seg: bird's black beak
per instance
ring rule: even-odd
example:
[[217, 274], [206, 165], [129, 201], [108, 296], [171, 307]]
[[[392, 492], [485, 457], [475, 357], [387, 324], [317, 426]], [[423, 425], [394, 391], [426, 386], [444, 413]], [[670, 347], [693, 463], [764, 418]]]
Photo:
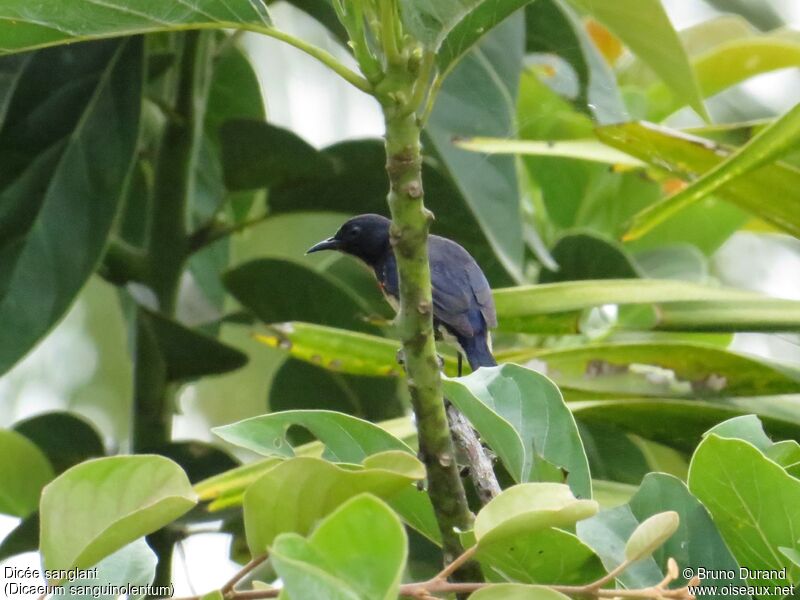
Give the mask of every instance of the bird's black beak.
[[307, 250], [305, 254], [309, 254], [325, 250], [336, 250], [340, 249], [341, 245], [339, 239], [338, 241], [335, 237], [331, 237], [316, 244]]

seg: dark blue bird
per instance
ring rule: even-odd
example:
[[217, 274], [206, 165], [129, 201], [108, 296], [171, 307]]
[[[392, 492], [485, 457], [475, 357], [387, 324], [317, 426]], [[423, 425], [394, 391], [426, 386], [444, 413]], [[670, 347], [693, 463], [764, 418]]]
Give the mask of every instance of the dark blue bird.
[[[431, 274], [434, 327], [442, 327], [456, 338], [473, 370], [483, 366], [493, 366], [497, 364], [491, 352], [491, 341], [489, 329], [496, 326], [496, 313], [489, 283], [475, 260], [463, 247], [449, 239], [430, 234], [428, 241], [428, 248]], [[311, 247], [307, 253], [329, 250], [337, 250], [359, 258], [373, 270], [386, 297], [396, 309], [399, 296], [399, 288], [396, 261], [390, 242], [390, 220], [380, 215], [366, 214], [351, 218], [341, 226], [335, 235]]]

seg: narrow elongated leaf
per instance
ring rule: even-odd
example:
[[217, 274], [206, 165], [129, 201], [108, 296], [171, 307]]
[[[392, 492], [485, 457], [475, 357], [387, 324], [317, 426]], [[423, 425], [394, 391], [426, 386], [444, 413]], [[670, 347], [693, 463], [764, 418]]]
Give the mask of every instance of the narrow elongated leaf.
[[54, 476], [53, 468], [45, 455], [34, 443], [20, 433], [7, 430], [0, 430], [0, 480], [4, 481], [0, 493], [0, 513], [17, 517], [24, 518], [36, 510], [38, 499], [42, 489]]
[[534, 371], [512, 364], [507, 364], [500, 367], [482, 368], [468, 376], [444, 381], [445, 394], [467, 417], [490, 447], [497, 453], [514, 479], [520, 483], [539, 480], [542, 459], [565, 471], [567, 483], [577, 497], [591, 499], [591, 484], [587, 461], [575, 422], [558, 389], [548, 378]]
[[373, 496], [365, 494], [349, 500], [323, 520], [308, 540], [292, 533], [283, 534], [276, 539], [270, 553], [273, 564], [287, 591], [292, 597], [345, 598], [357, 598], [361, 600], [387, 600], [396, 598], [407, 555], [407, 539], [401, 523], [388, 506]]
[[[679, 516], [679, 525], [676, 531], [649, 556], [628, 567], [617, 579], [627, 588], [641, 588], [657, 584], [662, 580], [669, 558], [674, 558], [681, 567], [702, 567], [717, 573], [738, 572], [738, 566], [717, 529], [708, 512], [679, 479], [662, 473], [650, 473], [644, 479], [640, 487], [626, 505], [603, 511], [577, 525], [578, 536], [598, 553], [609, 570], [626, 560], [626, 549], [634, 538], [635, 531], [655, 515], [671, 514]], [[737, 577], [733, 579], [709, 577], [703, 581], [703, 585], [743, 585], [743, 581]], [[746, 599], [745, 595], [726, 596], [720, 592], [715, 597], [720, 599], [731, 597]], [[686, 583], [686, 578], [680, 576], [679, 582]], [[670, 522], [674, 522], [674, 517], [669, 517]]]
[[109, 2], [94, 2], [90, 0], [77, 0], [69, 10], [64, 10], [61, 0], [45, 0], [34, 5], [9, 1], [0, 3], [0, 52], [14, 52], [72, 42], [161, 31], [175, 31], [193, 28], [233, 28], [238, 25], [247, 24], [263, 27], [271, 25], [266, 7], [261, 0], [197, 0], [191, 3], [136, 2], [129, 0], [113, 0]]
[[800, 371], [709, 345], [679, 342], [657, 343], [622, 343], [551, 350], [536, 353], [537, 366], [541, 365], [557, 385], [589, 392], [631, 395], [678, 397], [683, 396], [714, 397], [745, 396], [800, 393]]
[[600, 21], [616, 35], [638, 56], [645, 62], [682, 98], [686, 98], [689, 104], [704, 118], [709, 120], [695, 76], [684, 48], [664, 9], [660, 0], [616, 0], [612, 2], [601, 2], [590, 0], [571, 0], [571, 2]]
[[295, 452], [286, 439], [287, 430], [292, 426], [300, 426], [311, 432], [326, 448], [330, 459], [339, 462], [360, 463], [369, 455], [389, 450], [397, 450], [412, 453], [411, 448], [379, 426], [364, 420], [337, 412], [316, 410], [288, 411], [264, 415], [248, 419], [226, 426], [214, 428], [213, 432], [224, 440], [267, 456], [275, 455], [289, 457], [295, 456]]
[[458, 147], [468, 150], [490, 154], [513, 154], [570, 158], [607, 164], [634, 167], [641, 167], [645, 165], [643, 161], [610, 147], [595, 140], [561, 140], [557, 141], [521, 140], [512, 140], [501, 138], [488, 138], [477, 137], [460, 139], [455, 142]]
[[[91, 86], [89, 96], [80, 98], [79, 118], [69, 136], [60, 148], [52, 148], [35, 158], [15, 182], [0, 193], [0, 206], [27, 206], [26, 228], [15, 231], [16, 248], [9, 256], [0, 248], [0, 321], [6, 325], [0, 348], [0, 373], [5, 372], [32, 348], [65, 313], [99, 261], [121, 200], [135, 150], [141, 101], [142, 71], [142, 41], [133, 39], [113, 48], [82, 84]], [[97, 48], [74, 51], [73, 60], [80, 60], [83, 53], [94, 59]], [[14, 135], [5, 128], [0, 134], [0, 148]], [[38, 99], [47, 94], [50, 90], [41, 90]], [[102, 172], [104, 177], [94, 177], [95, 172]]]
[[[482, 157], [455, 147], [453, 137], [476, 136], [514, 136], [516, 99], [524, 49], [524, 15], [516, 14], [502, 22], [465, 56], [445, 81], [425, 130], [431, 148], [438, 156], [462, 195], [501, 263], [517, 280], [521, 279], [521, 268], [523, 256], [523, 241], [516, 170], [513, 158], [501, 156]], [[428, 6], [428, 0], [419, 0]]]
[[[41, 525], [40, 549], [46, 569], [88, 568], [133, 541], [160, 528], [191, 509], [196, 504], [196, 497], [185, 474], [177, 464], [163, 457], [152, 455], [106, 457], [88, 461], [66, 471], [44, 489], [40, 505]], [[49, 582], [56, 583], [66, 577], [55, 575]]]
[[[277, 535], [287, 532], [307, 534], [319, 519], [329, 514], [347, 500], [362, 493], [370, 493], [379, 497], [390, 497], [425, 476], [424, 467], [416, 458], [405, 452], [390, 451], [366, 457], [360, 466], [341, 467], [320, 459], [300, 457], [281, 462], [248, 487], [245, 493], [243, 506], [248, 545], [254, 555], [262, 554], [272, 543]], [[315, 498], [315, 503], [304, 502], [306, 498]]]
[[[719, 45], [693, 60], [693, 65], [703, 96], [708, 98], [729, 87], [760, 74], [797, 66], [800, 62], [800, 43], [777, 35], [733, 40]], [[648, 97], [655, 107], [648, 112], [648, 119], [659, 121], [681, 107], [683, 102], [671, 95], [665, 87], [657, 85], [648, 91]]]
[[452, 30], [474, 10], [482, 4], [484, 0], [442, 0], [435, 4], [422, 0], [400, 0], [399, 4], [402, 19], [408, 32], [428, 49], [434, 51], [438, 50], [448, 33]]
[[[649, 207], [635, 216], [625, 238], [636, 239], [684, 208], [693, 204], [756, 169], [776, 160], [800, 139], [800, 103], [763, 130], [747, 143], [696, 181], [673, 196]], [[766, 206], [755, 213], [772, 223], [778, 218], [776, 211]], [[781, 227], [800, 227], [800, 220], [795, 213], [795, 218], [790, 220], [788, 224], [780, 224]], [[796, 212], [798, 207], [796, 198], [786, 198], [783, 203], [793, 203]], [[800, 172], [795, 173], [800, 177]]]
[[2, 127], [7, 111], [10, 102], [20, 78], [27, 64], [30, 59], [30, 55], [22, 55], [12, 58], [6, 58], [0, 62], [0, 127]]
[[[736, 439], [727, 439], [711, 434], [703, 440], [692, 458], [689, 474], [689, 486], [691, 491], [708, 509], [735, 557], [749, 569], [777, 570], [786, 569], [786, 578], [767, 573], [764, 579], [750, 579], [752, 585], [778, 585], [797, 584], [800, 579], [800, 568], [779, 551], [780, 547], [797, 548], [798, 542], [795, 532], [800, 531], [800, 512], [788, 508], [800, 504], [800, 481], [792, 476], [748, 442]], [[770, 494], [764, 494], [762, 490], [769, 490]]]

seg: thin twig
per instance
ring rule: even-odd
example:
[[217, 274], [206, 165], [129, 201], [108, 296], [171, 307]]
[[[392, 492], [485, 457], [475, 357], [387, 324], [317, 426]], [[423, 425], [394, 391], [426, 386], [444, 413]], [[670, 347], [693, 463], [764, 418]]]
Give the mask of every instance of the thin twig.
[[268, 554], [266, 553], [256, 557], [250, 561], [226, 583], [225, 583], [221, 589], [222, 594], [226, 595], [233, 590], [236, 585], [245, 577], [264, 562], [268, 559]]

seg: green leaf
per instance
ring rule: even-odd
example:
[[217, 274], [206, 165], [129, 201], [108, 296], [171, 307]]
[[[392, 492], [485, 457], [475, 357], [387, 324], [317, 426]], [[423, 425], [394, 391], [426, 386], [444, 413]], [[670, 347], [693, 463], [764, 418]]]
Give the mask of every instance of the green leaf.
[[549, 283], [573, 280], [591, 280], [627, 278], [635, 278], [640, 276], [640, 271], [633, 258], [622, 246], [590, 231], [568, 233], [559, 238], [551, 250], [551, 255], [558, 265], [558, 271], [543, 268], [539, 276], [539, 283]]
[[[346, 413], [372, 421], [379, 421], [399, 416], [405, 412], [405, 407], [402, 397], [402, 382], [394, 378], [377, 378], [354, 375], [335, 371], [336, 362], [326, 366], [311, 364], [293, 359], [289, 359], [281, 365], [274, 377], [269, 389], [268, 402], [272, 411], [279, 411], [313, 409], [323, 409]], [[290, 439], [297, 441], [306, 441], [307, 433], [300, 430], [292, 430], [289, 434]]]
[[[377, 328], [368, 324], [363, 317], [368, 316], [367, 310], [358, 297], [331, 277], [314, 271], [298, 263], [278, 259], [266, 258], [249, 262], [226, 273], [222, 279], [229, 292], [264, 323], [272, 323], [295, 320], [306, 321], [369, 333], [377, 333]], [[316, 297], [325, 298], [325, 302], [298, 302], [297, 298], [311, 298]], [[275, 290], [292, 290], [292, 294], [275, 293]]]
[[[796, 106], [763, 130], [722, 162], [702, 175], [703, 176], [676, 194], [646, 209], [635, 216], [625, 237], [632, 239], [639, 237], [674, 214], [691, 205], [756, 169], [777, 159], [800, 139], [800, 106]], [[766, 207], [762, 208], [755, 214], [783, 228], [790, 228], [800, 227], [800, 221], [797, 217], [798, 207], [794, 205], [794, 217], [784, 224], [778, 220], [782, 211]], [[793, 198], [787, 198], [775, 203], [784, 205], [784, 210], [793, 205]], [[793, 173], [800, 178], [800, 172], [793, 170]]]
[[7, 113], [8, 108], [20, 79], [32, 55], [22, 55], [0, 60], [0, 127], [2, 127]]
[[[244, 497], [244, 518], [248, 544], [254, 556], [261, 554], [271, 545], [278, 534], [289, 532], [308, 534], [318, 519], [327, 515], [351, 497], [367, 492], [383, 498], [391, 496], [425, 476], [424, 466], [413, 456], [401, 451], [390, 451], [372, 455], [364, 459], [361, 466], [341, 467], [320, 459], [302, 457], [290, 459], [280, 463], [248, 487]], [[313, 503], [305, 502], [306, 498], [315, 498]]]
[[546, 587], [540, 587], [518, 584], [499, 584], [483, 588], [470, 595], [470, 600], [567, 600], [568, 596]]
[[14, 430], [28, 438], [45, 454], [57, 475], [67, 469], [87, 459], [103, 456], [105, 452], [103, 441], [95, 428], [81, 417], [69, 412], [52, 412], [35, 416], [14, 424]]
[[488, 154], [509, 154], [566, 158], [634, 168], [639, 168], [646, 166], [644, 162], [624, 152], [619, 151], [593, 139], [573, 139], [553, 141], [529, 140], [518, 140], [503, 138], [475, 137], [455, 140], [455, 146], [463, 149]]
[[763, 426], [759, 418], [755, 415], [744, 415], [726, 420], [709, 429], [703, 437], [713, 434], [723, 438], [741, 439], [750, 443], [763, 452], [767, 452], [774, 444], [764, 431]]
[[[760, 399], [740, 407], [734, 402], [724, 403], [719, 400], [712, 402], [697, 400], [660, 399], [655, 398], [641, 399], [632, 398], [628, 399], [574, 401], [568, 404], [575, 415], [582, 422], [611, 424], [650, 440], [684, 451], [692, 451], [706, 430], [723, 421], [758, 409], [765, 399]], [[761, 416], [771, 430], [782, 435], [794, 437], [800, 436], [797, 420], [781, 416], [771, 416], [767, 408]]]
[[638, 561], [649, 556], [666, 542], [677, 530], [681, 519], [676, 511], [667, 511], [652, 515], [638, 525], [625, 545], [625, 557], [627, 561], [632, 562]]
[[[508, 18], [499, 25], [465, 56], [444, 82], [425, 131], [430, 147], [440, 159], [443, 167], [452, 178], [501, 263], [516, 280], [520, 280], [524, 248], [516, 171], [513, 158], [502, 156], [481, 156], [457, 148], [453, 143], [454, 137], [501, 137], [513, 134], [515, 126], [516, 99], [524, 48], [524, 17], [520, 14]], [[426, 5], [434, 6], [426, 0], [420, 0]]]
[[535, 352], [535, 358], [538, 370], [548, 374], [559, 387], [598, 393], [609, 393], [621, 395], [658, 396], [675, 398], [683, 396], [700, 397], [719, 397], [791, 394], [800, 392], [800, 372], [790, 367], [705, 344], [667, 341], [663, 342], [633, 342], [610, 344], [596, 344]]
[[506, 489], [482, 508], [476, 517], [473, 530], [479, 546], [491, 544], [501, 540], [520, 537], [551, 527], [568, 527], [597, 513], [599, 507], [595, 501], [575, 498], [567, 485], [554, 483], [527, 483], [516, 485]]
[[240, 463], [224, 450], [208, 443], [197, 441], [176, 441], [157, 448], [157, 453], [174, 461], [185, 471], [188, 478], [191, 483], [205, 480], [216, 475], [237, 468]]
[[524, 534], [510, 536], [490, 543], [480, 543], [476, 556], [490, 581], [513, 581], [521, 583], [536, 584], [584, 585], [601, 578], [606, 573], [600, 560], [591, 548], [582, 542], [572, 533], [551, 527]]
[[774, 577], [749, 581], [753, 585], [778, 585], [797, 584], [800, 579], [800, 567], [779, 551], [780, 547], [797, 548], [798, 541], [795, 532], [800, 531], [800, 512], [789, 509], [800, 504], [800, 481], [787, 473], [782, 467], [770, 460], [754, 446], [743, 440], [727, 439], [711, 434], [704, 439], [698, 447], [691, 461], [688, 481], [690, 490], [708, 509], [731, 551], [741, 564], [751, 570], [787, 568], [786, 578]]
[[[437, 51], [446, 37], [462, 20], [467, 19], [473, 10], [477, 10], [486, 0], [441, 0], [434, 5], [424, 0], [400, 0], [398, 4], [405, 29], [428, 50]], [[491, 26], [491, 20], [487, 20], [486, 25]]]
[[169, 381], [186, 381], [212, 374], [220, 374], [238, 369], [247, 363], [247, 356], [238, 350], [196, 330], [190, 329], [173, 320], [154, 312], [142, 310], [142, 325], [152, 332], [166, 367], [166, 376]]
[[400, 348], [399, 342], [371, 335], [309, 323], [293, 322], [271, 327], [271, 333], [267, 335], [258, 334], [255, 338], [269, 347], [283, 349], [289, 352], [295, 358], [343, 373], [374, 376], [398, 376], [403, 372], [397, 361], [397, 353]]
[[[736, 84], [760, 74], [797, 66], [800, 61], [800, 43], [779, 35], [773, 36], [751, 37], [744, 39], [734, 39], [717, 46], [693, 60], [693, 66], [704, 98], [708, 98]], [[682, 106], [681, 99], [675, 98], [660, 84], [648, 90], [648, 96], [654, 107], [649, 112], [649, 118], [655, 121], [661, 120]]]
[[407, 552], [407, 537], [400, 522], [388, 506], [373, 496], [363, 494], [346, 502], [327, 517], [307, 540], [293, 533], [283, 534], [276, 539], [271, 549], [270, 556], [276, 571], [291, 598], [350, 598], [362, 600], [388, 600], [396, 598], [405, 565]]
[[[681, 567], [702, 567], [724, 573], [731, 570], [738, 574], [738, 566], [705, 508], [689, 491], [684, 483], [675, 477], [659, 473], [651, 473], [644, 478], [640, 487], [626, 505], [602, 511], [590, 519], [580, 522], [577, 528], [579, 537], [599, 554], [608, 570], [614, 568], [626, 560], [626, 548], [635, 531], [655, 515], [674, 511], [679, 517], [679, 528], [649, 556], [628, 567], [616, 579], [627, 588], [642, 588], [657, 584], [662, 580], [669, 558], [674, 558]], [[710, 578], [702, 580], [704, 585], [744, 585], [743, 581], [737, 578], [733, 580]], [[687, 579], [682, 577], [678, 580], [685, 583]]]
[[[46, 569], [88, 568], [135, 540], [162, 527], [188, 511], [196, 504], [196, 497], [185, 474], [177, 464], [165, 458], [153, 455], [104, 457], [88, 461], [69, 469], [44, 488], [40, 503], [41, 526], [40, 550]], [[52, 585], [61, 581], [63, 577], [57, 574], [49, 580]]]
[[359, 463], [367, 456], [389, 450], [397, 450], [413, 453], [410, 447], [376, 424], [338, 412], [318, 410], [304, 410], [273, 413], [247, 419], [230, 425], [213, 428], [213, 432], [227, 442], [243, 447], [266, 456], [295, 457], [295, 452], [289, 443], [286, 436], [288, 429], [293, 426], [300, 426], [312, 433], [326, 448], [327, 454], [331, 460], [338, 462]]
[[117, 0], [113, 2], [96, 3], [89, 0], [80, 0], [69, 10], [62, 10], [61, 0], [45, 0], [33, 6], [7, 2], [0, 6], [0, 38], [2, 42], [0, 53], [15, 52], [79, 41], [162, 31], [178, 31], [193, 28], [235, 28], [241, 24], [264, 28], [271, 24], [264, 4], [259, 0], [199, 0], [176, 7], [170, 4], [157, 2], [142, 3], [131, 0]]
[[622, 40], [634, 53], [651, 67], [665, 83], [671, 87], [679, 97], [686, 99], [690, 106], [705, 120], [709, 120], [695, 75], [683, 46], [664, 9], [660, 0], [616, 0], [612, 2], [594, 2], [590, 0], [571, 0], [577, 7], [593, 16]]
[[[72, 600], [115, 600], [119, 595], [112, 593], [96, 593], [96, 590], [104, 588], [96, 586], [147, 586], [151, 584], [154, 578], [158, 559], [144, 539], [140, 539], [124, 547], [105, 558], [96, 565], [96, 576], [89, 578], [80, 578], [72, 580], [64, 586], [65, 593], [58, 596]], [[137, 600], [145, 595], [130, 594], [131, 600]]]
[[581, 310], [611, 304], [621, 305], [654, 304], [653, 312], [641, 314], [629, 323], [621, 323], [625, 328], [683, 331], [786, 331], [795, 329], [800, 315], [800, 302], [774, 299], [738, 289], [712, 287], [685, 282], [654, 280], [597, 280], [525, 286], [495, 290], [494, 296], [498, 317], [498, 328], [504, 331], [537, 333], [545, 331], [578, 332], [580, 327]]
[[478, 2], [473, 2], [474, 6], [470, 12], [461, 18], [455, 27], [448, 33], [436, 55], [436, 62], [441, 76], [446, 76], [455, 65], [477, 42], [493, 28], [532, 0], [482, 0]]
[[564, 0], [539, 0], [526, 6], [526, 49], [528, 53], [534, 52], [560, 56], [572, 67], [578, 79], [579, 89], [575, 102], [582, 111], [592, 113], [600, 124], [627, 120], [627, 112], [613, 71], [587, 32], [584, 22]]
[[31, 441], [20, 433], [8, 430], [0, 430], [0, 479], [3, 483], [0, 493], [0, 513], [24, 518], [36, 510], [40, 493], [43, 488], [54, 476], [53, 469], [45, 454]]
[[261, 121], [237, 119], [226, 121], [220, 130], [221, 147], [226, 186], [231, 190], [245, 190], [282, 184], [286, 185], [299, 180], [330, 176], [334, 174], [334, 163], [326, 154], [317, 150], [291, 131]]
[[[78, 121], [70, 126], [69, 106], [49, 109], [64, 116], [64, 122], [59, 124], [60, 136], [69, 136], [48, 149], [42, 148], [23, 165], [11, 164], [5, 157], [10, 152], [15, 153], [17, 164], [32, 144], [19, 140], [33, 116], [20, 114], [32, 105], [47, 112], [47, 103], [52, 101], [53, 89], [47, 86], [34, 95], [27, 87], [24, 109], [13, 100], [7, 125], [0, 134], [0, 148], [7, 173], [22, 172], [13, 183], [0, 192], [0, 206], [4, 206], [0, 219], [0, 230], [9, 225], [14, 233], [0, 248], [0, 321], [6, 324], [0, 350], [0, 373], [5, 372], [32, 348], [65, 313], [99, 261], [123, 195], [136, 146], [142, 81], [142, 40], [131, 40], [118, 44], [92, 48], [65, 50], [60, 60], [87, 58], [88, 73], [82, 83], [85, 94], [79, 98]], [[18, 220], [6, 224], [7, 210], [24, 214], [22, 229]], [[46, 138], [57, 134], [40, 123], [36, 128]], [[17, 26], [0, 19], [0, 28]], [[89, 170], [103, 173], [103, 177], [91, 177]], [[20, 19], [19, 30], [24, 29], [24, 19]], [[5, 41], [13, 34], [0, 34]], [[6, 244], [10, 244], [11, 253], [6, 255]], [[49, 65], [50, 72], [56, 67], [57, 62]], [[38, 64], [35, 57], [29, 65]], [[64, 228], [65, 219], [71, 224]]]
[[566, 481], [577, 497], [591, 498], [591, 484], [587, 461], [575, 422], [558, 389], [548, 378], [534, 371], [512, 364], [507, 364], [499, 367], [483, 368], [465, 377], [443, 381], [445, 395], [470, 421], [486, 442], [501, 459], [514, 480], [518, 482], [536, 481], [538, 464], [543, 459], [566, 472]]
[[[624, 431], [612, 425], [601, 423], [588, 424], [578, 421], [580, 436], [585, 449], [590, 470], [593, 477], [593, 497], [597, 500], [594, 485], [598, 479], [637, 485], [644, 475], [651, 470], [644, 452]], [[598, 499], [602, 507], [603, 502]]]

